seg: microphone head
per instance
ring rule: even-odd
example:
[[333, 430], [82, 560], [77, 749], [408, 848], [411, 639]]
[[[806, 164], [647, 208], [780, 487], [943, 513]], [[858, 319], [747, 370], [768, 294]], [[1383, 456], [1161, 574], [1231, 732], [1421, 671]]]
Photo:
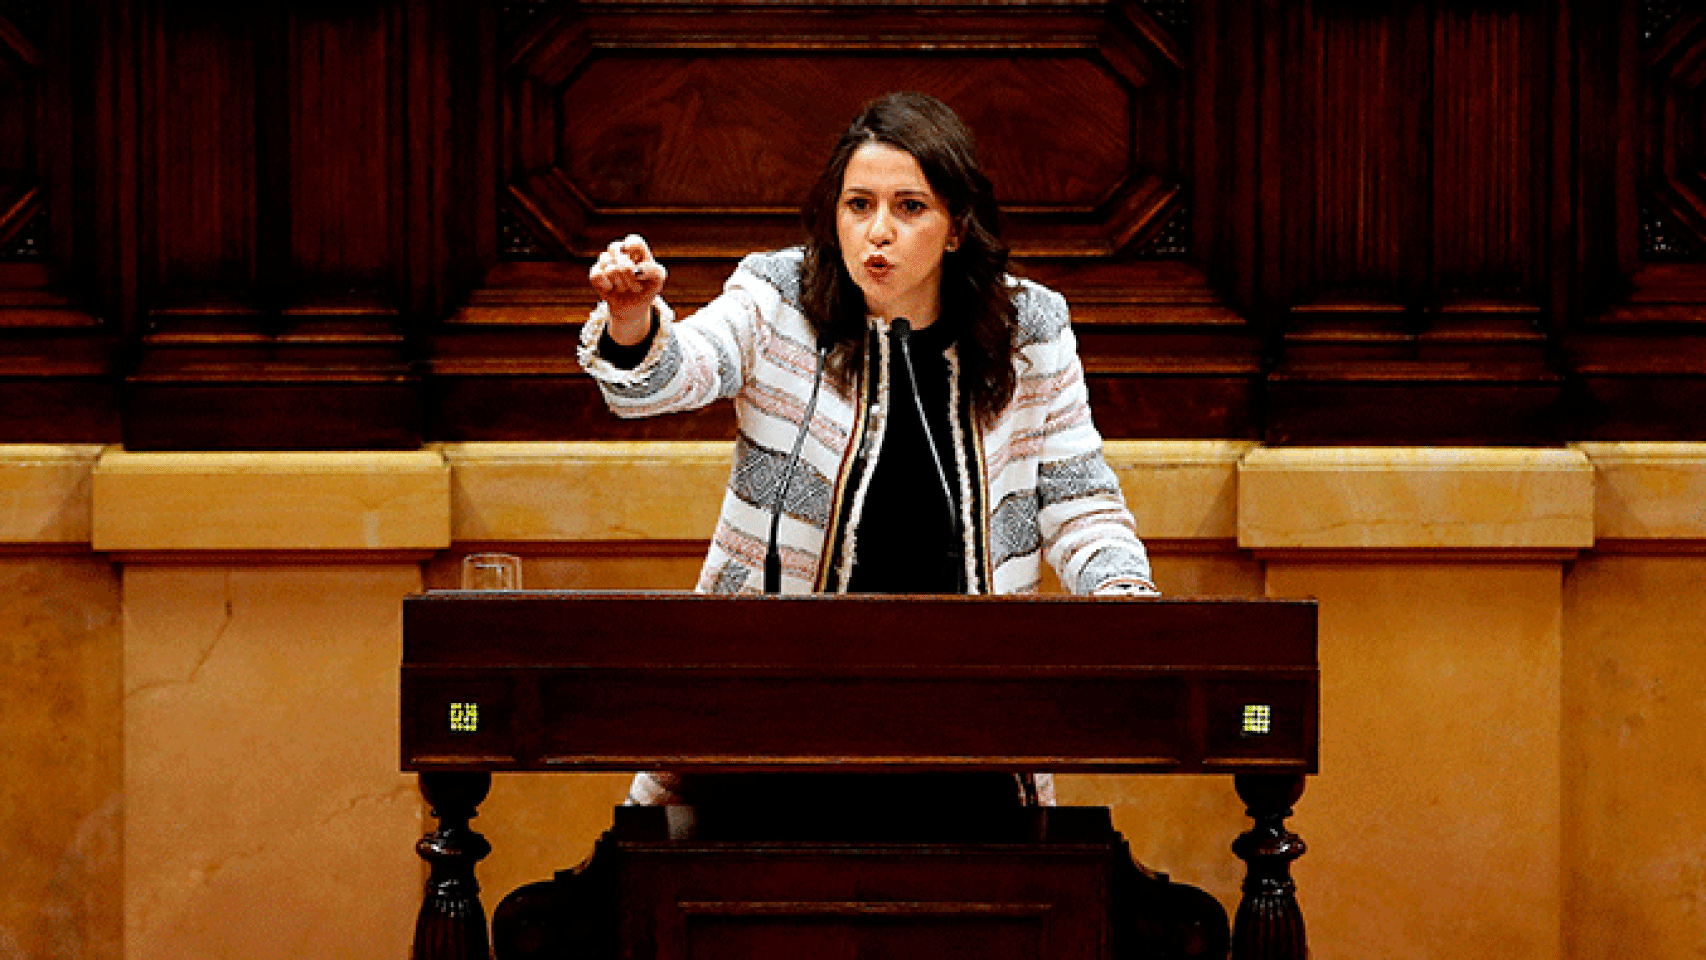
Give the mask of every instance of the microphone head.
[[912, 331], [910, 323], [906, 317], [896, 317], [891, 323], [891, 330], [898, 336], [904, 339], [908, 337]]

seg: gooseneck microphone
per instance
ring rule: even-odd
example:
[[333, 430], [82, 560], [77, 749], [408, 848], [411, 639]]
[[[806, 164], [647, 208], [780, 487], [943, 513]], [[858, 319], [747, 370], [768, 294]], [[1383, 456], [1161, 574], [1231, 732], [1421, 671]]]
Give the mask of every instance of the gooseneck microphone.
[[911, 329], [910, 323], [905, 317], [896, 317], [891, 324], [891, 332], [898, 347], [915, 408], [945, 500], [952, 539], [950, 555], [954, 562], [956, 593], [965, 593], [965, 578], [961, 528], [952, 487], [949, 482], [919, 392], [917, 379], [909, 348]]
[[826, 358], [832, 343], [825, 335], [819, 334], [813, 383], [798, 434], [771, 498], [772, 515], [764, 564], [764, 594], [780, 594], [781, 564], [779, 549], [779, 527], [786, 495], [799, 462], [803, 443], [809, 431], [822, 382]]

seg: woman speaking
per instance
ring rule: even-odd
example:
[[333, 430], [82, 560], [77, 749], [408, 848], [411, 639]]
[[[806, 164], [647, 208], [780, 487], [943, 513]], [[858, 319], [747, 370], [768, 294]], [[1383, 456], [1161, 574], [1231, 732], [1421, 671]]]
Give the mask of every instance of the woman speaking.
[[[692, 409], [726, 398], [734, 401], [738, 428], [732, 472], [698, 588], [705, 592], [1023, 593], [1037, 590], [1044, 557], [1074, 594], [1155, 593], [1148, 560], [1092, 420], [1066, 302], [1056, 292], [1010, 275], [996, 202], [970, 132], [949, 107], [923, 94], [895, 92], [868, 103], [845, 131], [802, 209], [810, 237], [804, 247], [747, 256], [708, 306], [679, 321], [660, 297], [668, 274], [638, 235], [613, 243], [589, 271], [601, 301], [582, 332], [580, 360], [618, 416], [639, 417]], [[680, 779], [662, 775], [638, 780], [633, 800], [652, 803], [675, 798]], [[1045, 777], [1036, 785], [1044, 803], [1051, 791]]]

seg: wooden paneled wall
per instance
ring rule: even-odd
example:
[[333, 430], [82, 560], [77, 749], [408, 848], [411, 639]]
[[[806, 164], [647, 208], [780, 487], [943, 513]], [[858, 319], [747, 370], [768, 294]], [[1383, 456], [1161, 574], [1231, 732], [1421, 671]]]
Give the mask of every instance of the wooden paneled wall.
[[920, 3], [466, 0], [0, 0], [0, 441], [122, 442], [133, 449], [407, 448], [432, 440], [727, 436], [727, 410], [631, 424], [611, 419], [573, 360], [589, 256], [626, 231], [644, 232], [673, 269], [669, 295], [679, 306], [705, 302], [742, 253], [800, 241], [796, 204], [858, 104], [887, 89], [920, 88], [946, 99], [978, 130], [1020, 268], [1071, 298], [1100, 427], [1111, 437], [1248, 438], [1276, 443], [1545, 444], [1580, 439], [1703, 439], [1706, 430], [1706, 10], [1699, 0], [1164, 0]]

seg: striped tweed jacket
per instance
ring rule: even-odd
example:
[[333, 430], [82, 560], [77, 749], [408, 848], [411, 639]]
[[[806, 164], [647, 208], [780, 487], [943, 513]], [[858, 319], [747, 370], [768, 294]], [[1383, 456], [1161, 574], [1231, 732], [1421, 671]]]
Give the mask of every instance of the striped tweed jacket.
[[[1018, 279], [1017, 389], [1012, 400], [988, 429], [971, 429], [953, 415], [969, 592], [1005, 594], [1036, 591], [1045, 557], [1071, 592], [1154, 592], [1148, 560], [1093, 424], [1065, 301], [1055, 291]], [[733, 468], [698, 587], [701, 592], [755, 592], [761, 589], [773, 494], [804, 416], [816, 365], [815, 336], [799, 305], [801, 250], [750, 255], [740, 264], [717, 299], [681, 322], [660, 302], [661, 324], [646, 357], [633, 369], [615, 368], [596, 351], [609, 314], [601, 303], [582, 330], [579, 358], [617, 416], [642, 417], [697, 408], [724, 397], [734, 400], [738, 427]], [[874, 336], [875, 358], [849, 392], [825, 381], [783, 510], [779, 539], [785, 593], [843, 591], [852, 569], [864, 494], [878, 456], [889, 408], [887, 336]], [[949, 369], [957, 374], [955, 351], [948, 349]]]

